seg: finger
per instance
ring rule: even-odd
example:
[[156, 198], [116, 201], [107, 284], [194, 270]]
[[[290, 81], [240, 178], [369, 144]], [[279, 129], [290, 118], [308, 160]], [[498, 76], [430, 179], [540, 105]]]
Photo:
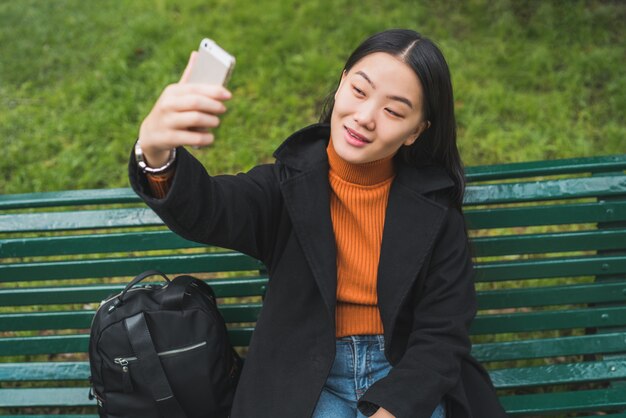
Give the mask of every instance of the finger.
[[202, 147], [210, 145], [214, 142], [214, 135], [210, 133], [195, 131], [186, 131], [176, 131], [173, 133], [171, 138], [173, 147], [183, 145], [195, 147]]
[[211, 114], [223, 114], [227, 110], [225, 105], [221, 101], [209, 98], [205, 96], [197, 94], [188, 94], [186, 95], [173, 97], [164, 101], [163, 106], [164, 109], [177, 112], [194, 111], [198, 111]]
[[227, 100], [232, 97], [232, 93], [222, 85], [216, 84], [194, 83], [180, 83], [176, 84], [172, 84], [166, 88], [168, 95], [178, 96], [188, 94], [198, 94], [219, 100]]
[[181, 83], [185, 83], [188, 79], [191, 73], [191, 70], [194, 64], [196, 59], [197, 51], [192, 51], [190, 55], [190, 57], [186, 67], [180, 80]]
[[192, 111], [187, 112], [180, 112], [175, 114], [168, 122], [168, 128], [177, 130], [186, 129], [191, 127], [204, 128], [215, 128], [219, 126], [220, 122], [218, 117], [207, 113]]

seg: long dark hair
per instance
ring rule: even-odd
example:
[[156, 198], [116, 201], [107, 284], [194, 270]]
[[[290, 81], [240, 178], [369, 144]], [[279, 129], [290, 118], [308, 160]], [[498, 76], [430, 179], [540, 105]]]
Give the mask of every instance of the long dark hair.
[[[465, 186], [464, 170], [456, 142], [456, 126], [452, 86], [449, 69], [441, 52], [433, 42], [415, 31], [403, 29], [391, 29], [376, 34], [365, 40], [349, 57], [344, 67], [346, 73], [360, 60], [371, 53], [384, 52], [399, 58], [413, 69], [421, 82], [424, 94], [423, 107], [424, 118], [432, 123], [411, 146], [404, 146], [400, 148], [398, 157], [402, 158], [411, 165], [420, 166], [433, 164], [443, 166], [456, 183], [451, 194], [452, 204], [461, 212]], [[325, 100], [320, 118], [321, 123], [330, 123], [334, 102], [334, 96], [339, 84], [334, 89]]]

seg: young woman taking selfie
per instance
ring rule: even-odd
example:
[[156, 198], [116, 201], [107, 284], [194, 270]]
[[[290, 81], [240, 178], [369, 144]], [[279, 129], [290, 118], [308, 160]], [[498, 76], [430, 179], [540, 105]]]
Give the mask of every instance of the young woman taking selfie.
[[[269, 284], [235, 396], [231, 418], [297, 418], [304, 417], [493, 418], [506, 417], [486, 370], [470, 355], [469, 326], [477, 311], [471, 255], [461, 206], [465, 187], [464, 174], [457, 146], [451, 79], [445, 59], [434, 43], [412, 30], [387, 30], [365, 40], [347, 60], [336, 89], [327, 102], [319, 122], [291, 134], [274, 153], [275, 163], [257, 166], [245, 174], [212, 176], [183, 146], [207, 146], [215, 139], [208, 129], [217, 127], [231, 95], [223, 86], [180, 82], [167, 87], [141, 125], [138, 142], [150, 171], [139, 167], [132, 152], [129, 170], [132, 187], [174, 232], [190, 240], [237, 250], [263, 261], [268, 270]], [[187, 77], [195, 57], [193, 53], [182, 81]]]

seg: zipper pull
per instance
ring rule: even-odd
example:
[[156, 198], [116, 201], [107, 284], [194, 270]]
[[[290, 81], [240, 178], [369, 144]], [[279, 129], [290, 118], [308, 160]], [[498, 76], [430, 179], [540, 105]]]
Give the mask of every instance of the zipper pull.
[[121, 366], [122, 370], [122, 384], [124, 393], [130, 393], [134, 392], [134, 388], [132, 382], [128, 365], [129, 363], [127, 359], [123, 358], [117, 358], [113, 360], [117, 364]]

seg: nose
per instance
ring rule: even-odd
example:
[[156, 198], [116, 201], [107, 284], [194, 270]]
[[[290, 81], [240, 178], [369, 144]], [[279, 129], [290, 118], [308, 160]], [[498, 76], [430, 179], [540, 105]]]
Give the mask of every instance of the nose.
[[374, 115], [375, 110], [373, 106], [365, 103], [357, 109], [353, 116], [355, 122], [359, 125], [370, 131], [375, 129], [375, 119]]

